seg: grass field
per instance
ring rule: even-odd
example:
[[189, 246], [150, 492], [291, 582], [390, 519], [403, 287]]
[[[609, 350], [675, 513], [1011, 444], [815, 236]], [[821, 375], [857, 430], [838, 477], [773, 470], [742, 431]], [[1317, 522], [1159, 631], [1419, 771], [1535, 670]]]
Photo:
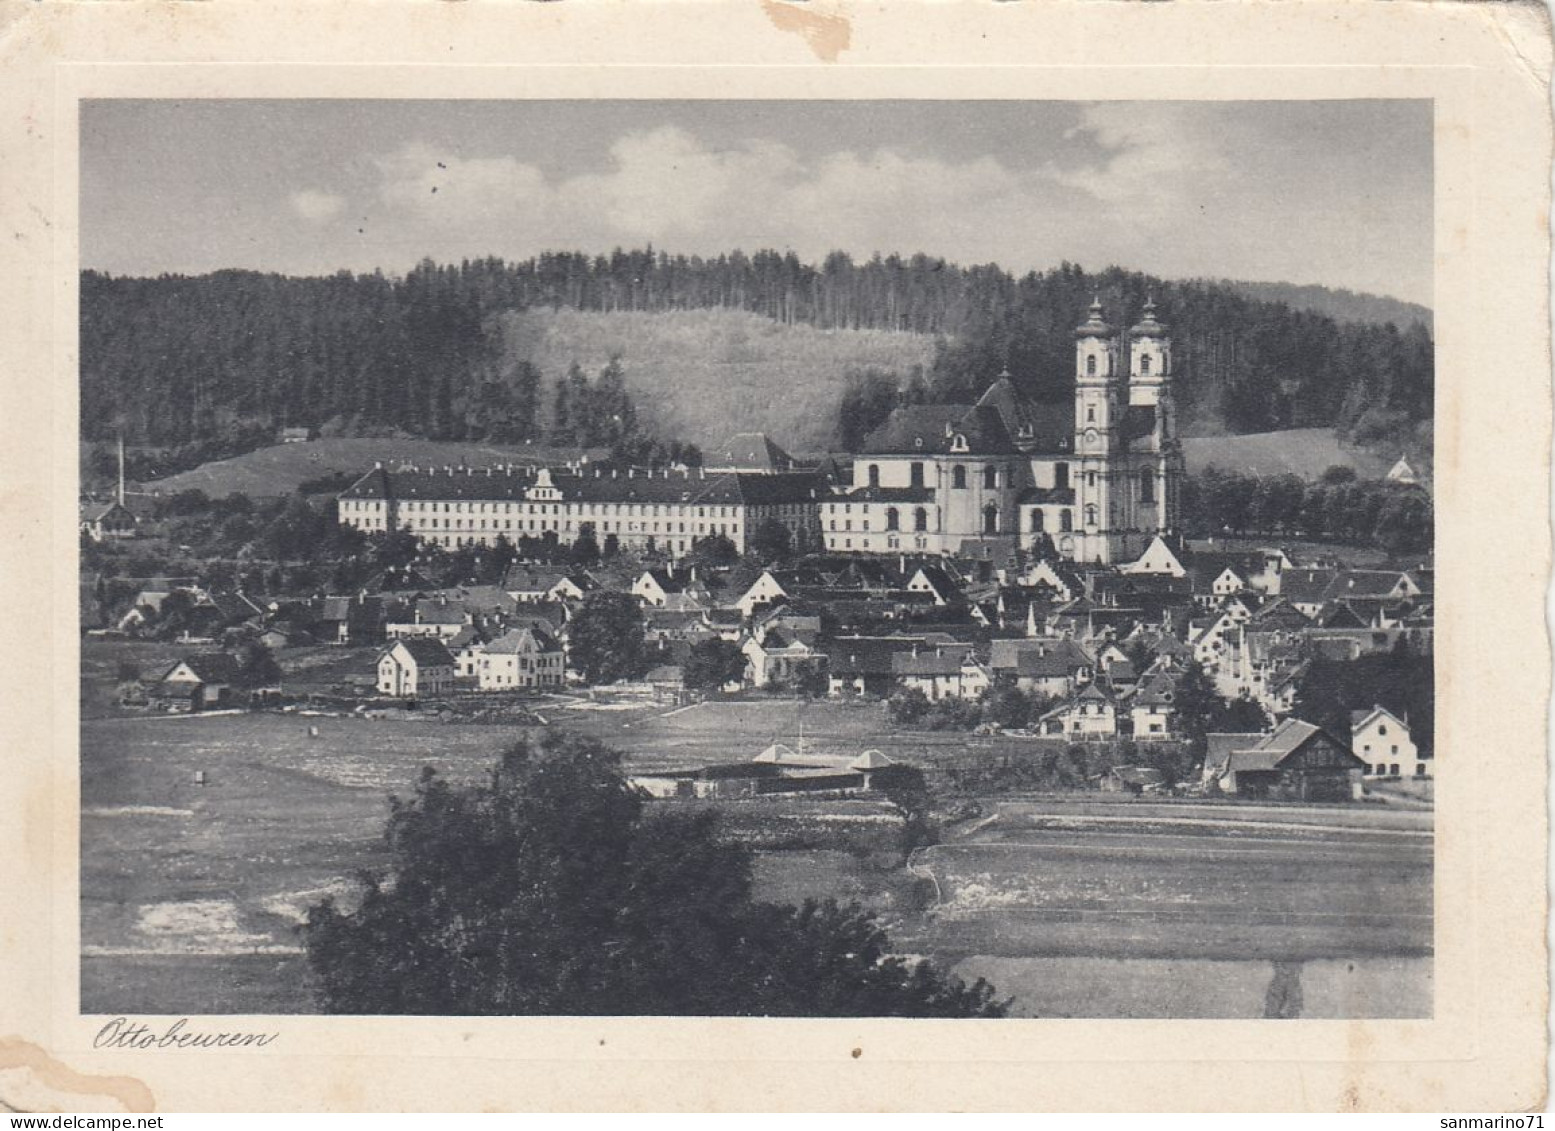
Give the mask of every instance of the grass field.
[[1307, 479], [1315, 479], [1331, 466], [1352, 467], [1362, 478], [1377, 478], [1386, 474], [1393, 462], [1366, 451], [1342, 446], [1331, 428], [1310, 428], [1251, 434], [1205, 437], [1185, 437], [1182, 442], [1186, 467], [1190, 474], [1195, 474], [1212, 465], [1224, 471], [1250, 475], [1269, 476], [1292, 473]]
[[538, 309], [504, 316], [504, 345], [511, 359], [532, 361], [551, 382], [576, 361], [591, 375], [618, 356], [639, 416], [661, 436], [686, 439], [707, 448], [740, 431], [765, 431], [790, 452], [825, 451], [833, 444], [838, 407], [849, 369], [877, 368], [906, 377], [914, 366], [930, 366], [935, 340], [932, 335], [878, 330], [823, 329], [782, 323], [753, 313], [714, 309], [659, 313], [625, 312], [604, 313]]
[[[1149, 803], [1085, 794], [985, 804], [985, 817], [948, 827], [944, 844], [921, 853], [912, 872], [896, 867], [895, 819], [881, 801], [791, 799], [722, 804], [727, 832], [757, 848], [755, 879], [759, 897], [787, 903], [814, 896], [856, 900], [877, 913], [899, 947], [973, 974], [987, 973], [1023, 1014], [1107, 1016], [1259, 1016], [1270, 993], [1289, 1008], [1292, 984], [1303, 990], [1303, 1015], [1428, 1015], [1431, 938], [1431, 814], [1381, 809]], [[349, 899], [353, 874], [381, 863], [387, 793], [408, 793], [421, 767], [430, 763], [455, 781], [476, 781], [523, 728], [276, 714], [86, 719], [82, 724], [82, 1001], [85, 1012], [298, 1012], [313, 1006], [295, 929], [307, 907], [330, 893]], [[874, 744], [899, 757], [916, 748], [945, 758], [965, 736], [926, 735], [893, 741], [880, 708], [776, 701], [708, 704], [687, 710], [556, 697], [541, 708], [553, 724], [592, 733], [626, 751], [629, 770], [750, 757], [774, 739], [792, 741], [801, 719], [818, 748], [850, 754]], [[1181, 994], [1207, 984], [1189, 1013]]]

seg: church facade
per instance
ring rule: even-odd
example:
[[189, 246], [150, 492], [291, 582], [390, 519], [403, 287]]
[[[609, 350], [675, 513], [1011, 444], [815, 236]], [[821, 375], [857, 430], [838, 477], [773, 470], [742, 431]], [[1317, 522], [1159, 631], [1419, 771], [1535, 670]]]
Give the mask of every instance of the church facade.
[[904, 405], [867, 438], [853, 465], [853, 484], [822, 502], [821, 525], [827, 548], [837, 552], [968, 554], [990, 547], [1050, 548], [1073, 561], [1112, 563], [1135, 559], [1156, 535], [1178, 531], [1183, 462], [1173, 397], [1171, 342], [1148, 300], [1138, 323], [1125, 333], [1113, 331], [1098, 300], [1075, 332], [1076, 381], [1073, 402], [1034, 402], [1020, 395], [1008, 373], [1002, 374], [975, 405]]

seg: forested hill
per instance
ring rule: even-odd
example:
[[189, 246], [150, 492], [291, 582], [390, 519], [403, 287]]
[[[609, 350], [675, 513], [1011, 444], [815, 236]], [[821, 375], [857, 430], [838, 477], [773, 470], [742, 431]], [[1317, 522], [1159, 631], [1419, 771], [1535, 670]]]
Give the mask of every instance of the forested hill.
[[[615, 436], [578, 435], [580, 413], [556, 408], [576, 400], [583, 378], [558, 371], [563, 359], [548, 356], [546, 372], [513, 347], [511, 313], [547, 309], [663, 316], [709, 308], [757, 314], [783, 326], [921, 336], [933, 349], [888, 349], [885, 363], [850, 353], [847, 361], [773, 369], [785, 393], [812, 407], [818, 435], [783, 439], [797, 446], [827, 431], [840, 443], [897, 399], [956, 400], [976, 396], [1006, 364], [1033, 397], [1067, 397], [1072, 382], [1073, 328], [1096, 293], [1125, 327], [1152, 294], [1174, 337], [1184, 421], [1190, 431], [1258, 432], [1293, 427], [1336, 427], [1356, 440], [1398, 442], [1429, 434], [1434, 346], [1426, 327], [1350, 322], [1247, 297], [1222, 284], [1166, 281], [1116, 269], [1091, 274], [1071, 264], [1017, 278], [995, 266], [961, 267], [921, 256], [854, 261], [836, 252], [816, 266], [776, 251], [690, 259], [647, 250], [600, 257], [560, 253], [515, 263], [492, 259], [443, 266], [425, 262], [402, 278], [376, 274], [299, 278], [230, 270], [198, 277], [117, 278], [86, 271], [81, 288], [81, 386], [84, 439], [107, 440], [122, 430], [131, 444], [170, 446], [209, 442], [239, 447], [284, 426], [308, 426], [347, 436], [392, 431], [438, 439], [612, 443]], [[673, 401], [689, 394], [662, 371], [633, 373], [629, 342], [611, 380], [609, 419], [631, 419], [620, 390], [658, 406], [656, 425], [674, 427]], [[889, 367], [914, 354], [929, 358], [927, 366]], [[650, 378], [671, 387], [642, 388]], [[843, 410], [826, 419], [825, 403]]]
[[1230, 280], [1205, 280], [1255, 300], [1282, 303], [1294, 309], [1329, 316], [1338, 321], [1382, 323], [1392, 322], [1401, 329], [1417, 322], [1429, 330], [1433, 329], [1433, 313], [1430, 308], [1390, 297], [1316, 285]]

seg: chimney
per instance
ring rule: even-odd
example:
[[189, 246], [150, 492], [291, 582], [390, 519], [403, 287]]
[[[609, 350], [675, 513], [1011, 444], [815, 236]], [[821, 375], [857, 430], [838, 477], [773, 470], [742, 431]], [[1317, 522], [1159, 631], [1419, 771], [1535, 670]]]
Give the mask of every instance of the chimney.
[[611, 469], [611, 479], [613, 480], [617, 478], [617, 469], [613, 467]]

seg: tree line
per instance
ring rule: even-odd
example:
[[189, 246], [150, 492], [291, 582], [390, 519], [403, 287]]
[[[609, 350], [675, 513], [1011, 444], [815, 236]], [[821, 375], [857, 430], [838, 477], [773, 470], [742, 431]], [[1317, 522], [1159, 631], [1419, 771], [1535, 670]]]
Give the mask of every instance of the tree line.
[[1096, 274], [1071, 263], [1017, 277], [994, 265], [962, 267], [922, 255], [875, 257], [862, 263], [836, 251], [815, 266], [776, 250], [703, 257], [674, 256], [649, 249], [600, 256], [555, 252], [517, 263], [493, 258], [440, 265], [426, 260], [404, 276], [340, 274], [302, 278], [227, 269], [204, 276], [114, 277], [91, 271], [82, 274], [80, 342], [83, 438], [107, 441], [121, 430], [133, 444], [168, 447], [224, 438], [244, 428], [310, 427], [349, 436], [396, 432], [433, 438], [515, 442], [576, 433], [581, 420], [597, 421], [606, 435], [625, 424], [619, 407], [602, 417], [576, 412], [574, 374], [546, 376], [504, 353], [498, 315], [545, 306], [609, 312], [728, 308], [819, 327], [908, 331], [938, 336], [937, 355], [926, 373], [881, 375], [899, 397], [946, 402], [973, 400], [1006, 365], [1036, 399], [1062, 399], [1073, 385], [1073, 328], [1095, 294], [1123, 327], [1153, 295], [1172, 333], [1185, 421], [1240, 432], [1332, 425], [1357, 442], [1426, 443], [1432, 408], [1435, 347], [1425, 324], [1350, 322], [1246, 296], [1224, 283], [1165, 280], [1112, 267]]
[[1431, 494], [1423, 487], [1375, 479], [1360, 479], [1351, 468], [1331, 467], [1317, 481], [1309, 482], [1293, 474], [1263, 477], [1219, 470], [1213, 466], [1185, 479], [1182, 492], [1183, 526], [1190, 536], [1249, 535], [1287, 536], [1378, 547], [1392, 554], [1427, 552], [1434, 546], [1434, 508]]

